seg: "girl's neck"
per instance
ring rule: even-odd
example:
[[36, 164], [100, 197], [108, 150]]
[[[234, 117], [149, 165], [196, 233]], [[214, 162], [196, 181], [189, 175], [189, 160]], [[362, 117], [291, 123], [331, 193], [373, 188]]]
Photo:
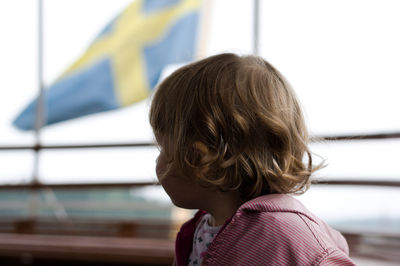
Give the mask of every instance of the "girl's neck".
[[211, 226], [218, 226], [222, 225], [229, 219], [233, 216], [242, 203], [239, 196], [238, 192], [233, 191], [231, 192], [216, 192], [211, 196], [207, 202], [209, 202], [208, 206], [204, 209], [211, 214], [213, 219], [209, 222]]

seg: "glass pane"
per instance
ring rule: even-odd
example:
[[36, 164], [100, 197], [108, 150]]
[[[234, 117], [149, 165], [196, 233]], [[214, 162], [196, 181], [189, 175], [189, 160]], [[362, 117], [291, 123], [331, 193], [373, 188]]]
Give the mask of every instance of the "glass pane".
[[0, 151], [0, 163], [1, 167], [0, 176], [0, 185], [9, 184], [22, 184], [31, 181], [32, 176], [33, 172], [34, 154], [32, 151]]
[[56, 79], [84, 52], [101, 30], [125, 8], [132, 0], [126, 0], [103, 1], [93, 0], [77, 1], [59, 0], [43, 0], [44, 17], [45, 55], [44, 65], [45, 69], [44, 77], [46, 85], [49, 85]]
[[399, 1], [393, 0], [384, 1], [372, 0], [347, 0], [331, 1], [309, 0], [302, 1], [290, 0], [281, 1], [262, 1], [262, 30], [260, 47], [263, 55], [282, 72], [294, 86], [306, 111], [312, 132], [316, 134], [324, 134], [357, 132], [396, 131], [400, 129], [400, 122], [398, 115], [400, 108], [398, 104], [400, 81], [397, 77], [400, 66], [400, 35], [395, 33], [400, 31]]
[[52, 125], [47, 127], [42, 130], [42, 137], [43, 143], [48, 144], [102, 143], [107, 142], [113, 143], [132, 142], [153, 142], [153, 134], [148, 119], [149, 101], [143, 101], [139, 103], [125, 108], [103, 113], [96, 114]]
[[[147, 186], [136, 188], [96, 188], [84, 189], [80, 188], [72, 189], [45, 189], [34, 192], [27, 190], [0, 190], [0, 218], [34, 215], [39, 216], [66, 218], [104, 218], [117, 220], [126, 219], [147, 219], [170, 220], [172, 212], [172, 205], [161, 186]], [[157, 193], [158, 197], [154, 196]]]
[[[50, 85], [76, 60], [81, 56], [103, 28], [111, 21], [132, 1], [128, 0], [108, 1], [98, 1], [94, 0], [84, 1], [51, 0], [44, 2], [45, 24], [44, 31], [46, 36], [45, 41], [45, 85]], [[60, 123], [44, 128], [42, 138], [44, 143], [52, 144], [57, 143], [105, 142], [138, 141], [152, 141], [152, 136], [146, 126], [147, 116], [145, 112], [146, 104], [140, 102], [139, 106], [103, 113], [96, 114]], [[71, 21], [71, 14], [75, 17]]]
[[1, 33], [0, 66], [0, 80], [2, 88], [0, 90], [0, 145], [21, 145], [32, 144], [34, 140], [33, 132], [24, 132], [16, 129], [12, 123], [22, 109], [38, 92], [37, 69], [37, 1], [25, 0], [9, 0], [7, 1], [0, 1], [0, 29]]
[[[64, 0], [45, 1], [45, 14], [45, 83], [49, 86], [65, 69], [81, 55], [101, 30], [106, 25], [122, 10], [131, 2], [130, 0], [108, 1], [97, 1], [93, 0], [80, 2]], [[148, 142], [153, 140], [151, 129], [148, 123], [148, 115], [149, 99], [139, 103], [120, 109], [103, 113], [99, 113], [52, 125], [43, 129], [42, 139], [45, 144], [88, 142]], [[241, 53], [247, 53], [251, 52], [252, 22], [252, 7], [251, 2], [242, 0], [232, 1], [211, 1], [208, 16], [209, 20], [206, 40], [202, 48], [209, 54], [231, 50]], [[247, 19], [240, 20], [236, 19], [244, 13]], [[230, 5], [230, 12], [226, 12], [226, 5]], [[71, 13], [75, 17], [71, 22]]]
[[346, 232], [382, 232], [386, 230], [388, 232], [400, 232], [400, 205], [395, 203], [400, 201], [400, 188], [346, 186], [324, 185], [313, 185], [310, 190], [303, 195], [298, 197], [305, 205], [306, 207], [328, 223], [336, 228]]
[[[118, 237], [163, 238], [175, 239], [178, 230], [181, 224], [191, 218], [194, 214], [194, 210], [185, 210], [174, 207], [166, 194], [160, 186], [146, 186], [135, 188], [106, 188], [44, 189], [32, 191], [26, 190], [0, 190], [0, 228], [2, 233], [15, 233], [71, 235], [110, 236]], [[33, 217], [40, 218], [35, 220], [30, 219]]]
[[400, 147], [400, 140], [392, 140], [360, 141], [354, 141], [317, 143], [311, 144], [311, 150], [322, 158], [326, 159], [327, 167], [316, 172], [316, 177], [335, 179], [358, 179], [396, 180], [400, 181], [400, 166], [398, 163], [398, 155]]
[[143, 148], [122, 148], [100, 149], [57, 150], [45, 151], [41, 152], [40, 181], [47, 183], [81, 183], [90, 182], [94, 183], [105, 182], [115, 183], [120, 182], [136, 182], [134, 181], [156, 182], [155, 167], [155, 162], [159, 152], [156, 147], [147, 147]]
[[209, 14], [208, 29], [206, 38], [207, 40], [206, 47], [207, 55], [216, 54], [226, 52], [233, 52], [241, 54], [247, 54], [252, 53], [253, 40], [253, 1], [241, 0], [221, 0], [217, 1], [204, 1], [209, 3]]

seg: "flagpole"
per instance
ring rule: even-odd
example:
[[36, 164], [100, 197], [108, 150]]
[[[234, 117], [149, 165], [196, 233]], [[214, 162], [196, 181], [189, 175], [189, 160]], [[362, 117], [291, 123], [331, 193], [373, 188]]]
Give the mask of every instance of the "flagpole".
[[[37, 74], [39, 94], [36, 106], [35, 127], [35, 142], [37, 147], [39, 147], [41, 142], [40, 137], [40, 132], [43, 125], [44, 109], [44, 97], [43, 74], [43, 0], [38, 0], [38, 59], [37, 57], [38, 63]], [[40, 150], [35, 148], [35, 161], [32, 182], [37, 183], [38, 181], [38, 174], [39, 154]]]
[[[37, 70], [37, 74], [39, 94], [38, 99], [36, 103], [35, 126], [34, 135], [35, 133], [35, 149], [32, 175], [31, 184], [39, 184], [39, 163], [40, 149], [37, 147], [40, 147], [40, 131], [43, 125], [44, 109], [43, 67], [43, 0], [38, 0], [38, 22], [38, 40], [37, 44], [38, 46], [37, 50], [38, 54], [37, 63], [38, 61]], [[37, 214], [38, 209], [39, 199], [38, 191], [34, 189], [31, 192], [29, 204], [29, 215], [34, 218]]]
[[207, 55], [207, 49], [208, 37], [209, 27], [210, 17], [212, 5], [211, 0], [203, 0], [202, 2], [200, 14], [200, 19], [198, 27], [197, 44], [195, 58], [195, 60], [201, 59], [206, 57]]
[[35, 136], [36, 144], [39, 145], [40, 143], [40, 131], [43, 125], [44, 109], [44, 97], [43, 74], [43, 0], [38, 0], [38, 70], [37, 75], [38, 81], [39, 95], [36, 107], [35, 131]]
[[258, 0], [254, 0], [253, 11], [253, 54], [255, 55], [259, 55], [259, 33], [260, 15], [260, 1]]

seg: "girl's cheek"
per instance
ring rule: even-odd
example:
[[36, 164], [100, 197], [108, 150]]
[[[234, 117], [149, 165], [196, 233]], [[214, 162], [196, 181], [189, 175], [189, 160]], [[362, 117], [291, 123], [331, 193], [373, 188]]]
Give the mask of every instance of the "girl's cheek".
[[156, 160], [156, 174], [159, 180], [162, 177], [165, 171], [165, 160], [164, 156], [161, 151], [160, 153]]

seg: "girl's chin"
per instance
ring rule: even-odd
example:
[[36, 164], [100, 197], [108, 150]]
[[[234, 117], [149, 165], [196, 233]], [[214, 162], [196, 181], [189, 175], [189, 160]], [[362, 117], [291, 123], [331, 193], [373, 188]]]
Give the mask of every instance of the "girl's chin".
[[192, 204], [189, 202], [183, 200], [179, 200], [172, 198], [171, 199], [171, 200], [174, 205], [179, 208], [190, 209], [198, 209], [200, 208], [193, 205], [195, 204]]

